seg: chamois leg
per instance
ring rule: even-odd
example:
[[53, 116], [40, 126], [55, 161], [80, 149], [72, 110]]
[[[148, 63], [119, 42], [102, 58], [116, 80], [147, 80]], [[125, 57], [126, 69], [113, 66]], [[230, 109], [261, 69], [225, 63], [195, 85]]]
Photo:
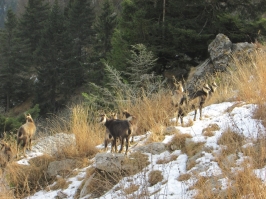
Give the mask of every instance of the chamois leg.
[[200, 115], [200, 120], [202, 120], [202, 106], [199, 107]]
[[115, 147], [115, 153], [117, 153], [117, 137], [112, 137], [114, 138], [113, 142]]
[[16, 158], [18, 158], [19, 153], [19, 149], [20, 141], [22, 140], [18, 139], [20, 140], [17, 140], [17, 151]]
[[125, 155], [127, 155], [129, 144], [129, 137], [126, 137], [126, 150]]
[[194, 121], [196, 121], [197, 109], [195, 109], [194, 114]]
[[[107, 151], [108, 140], [106, 139], [104, 140], [104, 147], [105, 147], [105, 151]], [[112, 148], [112, 147], [111, 147]], [[112, 149], [111, 149], [112, 150]]]
[[124, 138], [121, 138], [120, 142], [121, 140], [121, 146], [119, 152], [120, 154], [122, 152], [124, 144]]

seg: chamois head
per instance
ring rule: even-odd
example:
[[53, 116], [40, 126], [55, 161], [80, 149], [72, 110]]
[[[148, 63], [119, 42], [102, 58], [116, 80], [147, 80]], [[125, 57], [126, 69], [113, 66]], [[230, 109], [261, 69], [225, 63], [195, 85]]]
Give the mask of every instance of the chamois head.
[[205, 93], [209, 93], [210, 89], [211, 90], [208, 84], [207, 83], [205, 84], [204, 85], [202, 89]]
[[111, 118], [114, 119], [118, 119], [117, 113], [113, 112], [111, 114]]
[[34, 122], [30, 114], [28, 112], [27, 116], [25, 113], [26, 122], [32, 122], [33, 123]]
[[127, 118], [131, 116], [131, 114], [127, 111], [129, 110], [125, 110], [122, 112], [123, 116], [125, 116]]
[[107, 118], [106, 114], [102, 114], [101, 116], [100, 114], [100, 122], [98, 123], [105, 124], [107, 120]]
[[218, 86], [217, 85], [215, 81], [214, 80], [211, 84], [212, 92], [215, 92]]

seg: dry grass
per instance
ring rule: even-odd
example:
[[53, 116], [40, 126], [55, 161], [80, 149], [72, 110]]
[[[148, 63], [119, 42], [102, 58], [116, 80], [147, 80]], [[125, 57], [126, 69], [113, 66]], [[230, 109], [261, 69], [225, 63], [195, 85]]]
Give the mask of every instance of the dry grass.
[[133, 193], [139, 189], [140, 185], [137, 185], [133, 183], [131, 183], [127, 188], [123, 189], [124, 193], [126, 194], [124, 195], [128, 195]]
[[189, 134], [176, 133], [173, 137], [170, 142], [167, 143], [167, 147], [171, 150], [175, 150], [179, 149], [183, 152], [185, 152], [186, 140], [187, 138], [191, 138], [193, 137]]
[[14, 189], [15, 193], [15, 196], [20, 198], [28, 196], [38, 190], [43, 189], [51, 182], [51, 179], [46, 175], [46, 171], [50, 162], [54, 160], [52, 157], [45, 155], [34, 158], [32, 158], [29, 166], [27, 165], [20, 165], [14, 162], [7, 164], [5, 171], [6, 171], [6, 175], [5, 177], [10, 186]]
[[118, 109], [122, 112], [124, 110], [128, 110], [128, 112], [138, 118], [139, 123], [138, 124], [139, 128], [137, 134], [143, 134], [149, 130], [153, 133], [151, 140], [155, 142], [163, 140], [164, 134], [164, 127], [170, 125], [170, 120], [174, 115], [175, 110], [173, 108], [171, 102], [170, 91], [161, 90], [161, 91], [148, 97], [144, 93], [141, 97], [134, 101], [127, 101], [118, 105]]
[[169, 157], [165, 157], [161, 159], [158, 159], [156, 162], [156, 164], [166, 164], [177, 159], [179, 157], [176, 155], [172, 155]]
[[189, 141], [185, 146], [184, 152], [189, 156], [187, 157], [191, 157], [195, 155], [196, 155], [196, 154], [201, 152], [204, 146], [205, 142], [197, 142]]
[[186, 174], [182, 174], [176, 179], [179, 181], [185, 181], [189, 179], [190, 179], [191, 175], [192, 174], [184, 173]]
[[157, 170], [152, 170], [154, 171], [149, 172], [148, 177], [148, 181], [150, 184], [152, 186], [163, 180], [163, 176], [161, 171]]
[[226, 146], [222, 153], [225, 155], [235, 154], [240, 151], [241, 151], [241, 148], [244, 143], [244, 136], [234, 131], [230, 128], [228, 127], [223, 133], [220, 138], [219, 138], [217, 143], [220, 145]]
[[214, 131], [216, 131], [220, 130], [220, 128], [217, 124], [213, 123], [215, 124], [209, 124], [208, 127], [207, 127], [202, 130], [202, 134], [205, 136], [212, 137], [210, 136], [214, 136]]
[[103, 142], [103, 141], [105, 130], [97, 121], [98, 117], [98, 116], [97, 112], [90, 108], [81, 105], [77, 105], [72, 108], [70, 131], [71, 132], [75, 134], [77, 150], [80, 155], [87, 156], [91, 156], [95, 155], [98, 151], [95, 147]]
[[49, 189], [54, 190], [60, 189], [64, 189], [68, 188], [68, 187], [70, 183], [71, 182], [69, 182], [64, 178], [62, 177], [58, 177], [54, 185], [50, 186], [49, 185]]
[[264, 127], [266, 127], [266, 104], [264, 103], [262, 104], [258, 104], [255, 110], [254, 109], [253, 118], [256, 119], [260, 120]]

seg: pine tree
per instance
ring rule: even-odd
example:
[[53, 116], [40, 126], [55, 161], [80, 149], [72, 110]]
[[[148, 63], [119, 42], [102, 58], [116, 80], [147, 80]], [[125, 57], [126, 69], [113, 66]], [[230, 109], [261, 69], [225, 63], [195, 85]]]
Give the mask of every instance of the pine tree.
[[25, 49], [22, 49], [23, 43], [17, 36], [17, 24], [18, 24], [16, 16], [10, 8], [7, 13], [7, 18], [5, 24], [5, 29], [1, 32], [0, 61], [0, 75], [1, 73], [0, 83], [1, 87], [0, 88], [1, 98], [6, 111], [9, 111], [10, 108], [22, 102], [29, 97], [31, 93], [30, 84], [30, 75], [28, 72], [28, 55]]
[[111, 37], [114, 29], [116, 25], [116, 17], [117, 15], [112, 6], [110, 2], [110, 0], [105, 0], [103, 3], [101, 13], [99, 17], [98, 17], [94, 26], [96, 33], [96, 37], [97, 43], [94, 47], [98, 47], [97, 52], [100, 53], [102, 58], [104, 58], [106, 57], [106, 53], [110, 51], [111, 47]]
[[58, 4], [58, 0], [56, 0], [51, 10], [49, 15], [47, 24], [45, 25], [45, 29], [39, 42], [37, 49], [34, 54], [36, 58], [37, 62], [37, 68], [36, 66], [38, 77], [37, 75], [38, 81], [36, 87], [36, 101], [40, 106], [42, 114], [48, 112], [55, 112], [57, 108], [58, 104], [57, 100], [61, 98], [61, 93], [60, 86], [65, 83], [63, 77], [64, 73], [63, 73], [65, 62], [65, 47], [67, 43], [65, 35], [64, 17], [63, 13]]
[[94, 35], [94, 32], [92, 28], [94, 18], [95, 18], [91, 5], [89, 0], [75, 0], [69, 5], [67, 16], [68, 14], [68, 31], [73, 41], [74, 51], [79, 61], [84, 61], [87, 55], [87, 50], [92, 42], [92, 39]]
[[31, 53], [33, 54], [36, 49], [39, 42], [41, 38], [42, 32], [44, 30], [47, 19], [48, 19], [49, 7], [45, 0], [29, 0], [25, 11], [22, 16], [20, 20], [19, 27], [20, 33], [20, 37], [28, 42], [29, 48]]

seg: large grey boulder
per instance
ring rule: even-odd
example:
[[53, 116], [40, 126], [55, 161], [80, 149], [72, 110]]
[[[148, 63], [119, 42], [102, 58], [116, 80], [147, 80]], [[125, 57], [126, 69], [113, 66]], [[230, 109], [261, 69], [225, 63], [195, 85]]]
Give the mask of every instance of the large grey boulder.
[[252, 52], [256, 49], [256, 45], [251, 43], [244, 42], [240, 43], [233, 44], [230, 40], [226, 35], [222, 34], [218, 34], [214, 40], [210, 43], [208, 47], [208, 51], [210, 55], [210, 58], [206, 59], [203, 63], [199, 64], [195, 69], [189, 76], [186, 87], [188, 92], [192, 93], [202, 86], [209, 77], [217, 72], [223, 72], [227, 71], [229, 66], [232, 66], [232, 55], [237, 56], [240, 60], [243, 53], [248, 53]]
[[69, 174], [74, 169], [78, 167], [79, 163], [77, 160], [71, 159], [64, 159], [66, 160], [56, 161], [50, 162], [48, 166], [47, 172], [49, 176], [53, 177], [57, 175], [59, 175], [63, 176]]
[[232, 43], [228, 37], [223, 34], [218, 34], [214, 40], [210, 43], [208, 47], [208, 51], [210, 55], [210, 58], [213, 65], [213, 71], [225, 71], [227, 67], [232, 51]]
[[146, 155], [139, 153], [132, 153], [128, 156], [123, 155], [125, 154], [115, 153], [97, 153], [95, 157], [95, 165], [94, 165], [96, 169], [102, 170], [106, 172], [117, 172], [122, 173], [120, 172], [125, 172], [129, 174], [133, 174], [141, 170], [146, 166], [148, 161], [148, 157]]
[[156, 143], [151, 143], [147, 145], [141, 146], [135, 148], [134, 151], [137, 151], [143, 153], [150, 153], [154, 155], [162, 153], [167, 150], [167, 149], [164, 143], [158, 142], [154, 142]]
[[75, 136], [74, 134], [58, 133], [57, 134], [50, 136], [45, 137], [38, 140], [37, 141], [36, 145], [33, 146], [32, 149], [33, 152], [38, 152], [45, 153], [52, 156], [53, 155], [55, 155], [60, 149], [69, 147], [70, 146], [74, 146], [76, 145]]

